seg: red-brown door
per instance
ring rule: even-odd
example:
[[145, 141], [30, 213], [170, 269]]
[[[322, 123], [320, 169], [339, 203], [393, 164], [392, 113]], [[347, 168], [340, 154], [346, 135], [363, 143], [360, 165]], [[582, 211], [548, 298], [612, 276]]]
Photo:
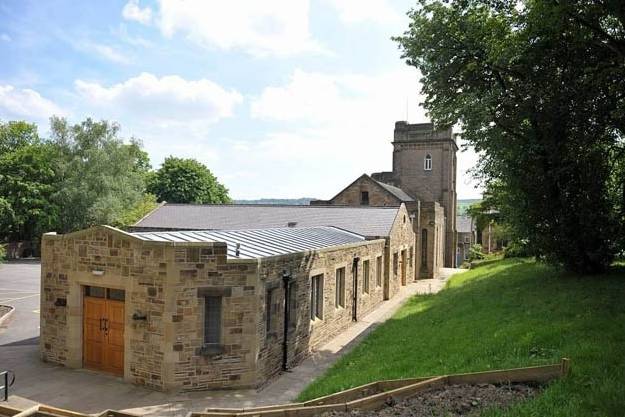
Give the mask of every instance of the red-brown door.
[[[123, 376], [124, 366], [124, 301], [108, 298], [112, 290], [96, 287], [88, 287], [84, 298], [83, 321], [83, 364], [85, 368], [103, 371]], [[121, 290], [113, 290], [118, 299]]]

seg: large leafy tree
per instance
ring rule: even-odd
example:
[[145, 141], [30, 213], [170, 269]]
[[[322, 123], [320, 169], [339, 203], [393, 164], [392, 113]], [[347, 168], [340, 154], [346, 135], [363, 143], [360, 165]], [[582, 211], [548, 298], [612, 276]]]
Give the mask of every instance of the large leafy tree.
[[53, 202], [58, 206], [59, 214], [58, 231], [67, 232], [98, 224], [123, 225], [129, 211], [141, 206], [144, 201], [145, 180], [149, 169], [148, 157], [138, 141], [132, 140], [128, 144], [119, 138], [119, 125], [105, 121], [98, 122], [88, 119], [78, 124], [71, 125], [63, 118], [51, 118], [51, 141], [59, 153], [56, 168], [60, 186], [53, 195]]
[[28, 145], [39, 143], [40, 141], [36, 125], [34, 124], [23, 121], [9, 121], [4, 123], [0, 122], [0, 156]]
[[11, 121], [4, 123], [0, 123], [0, 240], [29, 240], [54, 227], [57, 217], [57, 211], [49, 200], [57, 182], [54, 170], [54, 160], [55, 150], [50, 146], [42, 142], [38, 136], [37, 127], [33, 124], [21, 121]]
[[547, 259], [579, 272], [599, 272], [605, 269], [623, 244], [625, 212], [625, 178], [623, 171], [625, 120], [625, 7], [621, 1], [550, 1], [465, 0], [454, 2], [422, 0], [419, 7], [410, 12], [411, 22], [408, 32], [397, 39], [408, 63], [420, 69], [427, 110], [438, 125], [447, 126], [460, 122], [465, 139], [484, 155], [478, 172], [486, 184], [495, 182], [506, 189], [506, 205], [512, 212], [508, 217], [515, 230], [531, 242], [535, 250]]
[[172, 203], [183, 203], [214, 204], [227, 203], [231, 201], [226, 187], [222, 185], [207, 167], [194, 159], [187, 159], [171, 157], [165, 159], [160, 169], [153, 174], [148, 182], [148, 191], [156, 195], [159, 201], [166, 201]]
[[4, 201], [0, 205], [0, 228], [5, 239], [12, 240], [30, 240], [44, 232], [51, 230], [56, 225], [58, 213], [50, 198], [56, 186], [57, 181], [53, 167], [55, 150], [48, 144], [33, 144], [24, 146], [13, 152], [8, 152], [0, 157], [0, 200]]

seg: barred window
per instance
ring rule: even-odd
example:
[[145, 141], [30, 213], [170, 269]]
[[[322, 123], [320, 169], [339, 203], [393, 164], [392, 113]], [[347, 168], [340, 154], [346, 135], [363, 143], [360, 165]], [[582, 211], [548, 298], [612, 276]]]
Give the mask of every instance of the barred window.
[[204, 344], [219, 344], [221, 340], [221, 321], [222, 297], [218, 296], [206, 296], [204, 299]]
[[311, 308], [311, 320], [322, 319], [323, 297], [323, 274], [322, 274], [311, 277], [311, 300], [310, 304]]

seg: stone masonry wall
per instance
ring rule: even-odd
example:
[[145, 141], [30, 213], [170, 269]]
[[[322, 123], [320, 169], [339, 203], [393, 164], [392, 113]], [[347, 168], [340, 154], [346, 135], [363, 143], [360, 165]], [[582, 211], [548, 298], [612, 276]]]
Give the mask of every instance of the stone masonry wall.
[[[385, 240], [381, 239], [314, 252], [263, 259], [260, 265], [260, 287], [264, 289], [260, 295], [261, 319], [257, 331], [260, 349], [258, 358], [259, 376], [260, 380], [267, 380], [279, 372], [282, 366], [284, 331], [284, 305], [285, 291], [282, 280], [283, 270], [291, 274], [294, 280], [291, 288], [295, 295], [295, 306], [291, 307], [291, 317], [288, 336], [288, 366], [292, 366], [300, 362], [313, 350], [318, 348], [352, 324], [352, 310], [354, 297], [353, 286], [354, 271], [352, 267], [354, 258], [358, 258], [358, 302], [357, 315], [359, 319], [383, 302], [383, 287], [376, 285], [376, 257], [384, 255]], [[323, 274], [323, 298], [322, 319], [311, 321], [311, 277]], [[345, 267], [345, 307], [338, 307], [335, 302], [336, 286], [336, 269]], [[273, 324], [267, 332], [266, 313], [266, 303], [267, 289], [272, 289], [275, 308], [271, 310]], [[369, 294], [363, 294], [364, 283], [363, 264], [365, 260], [369, 260]]]
[[329, 204], [338, 205], [357, 206], [361, 205], [361, 192], [368, 192], [369, 201], [369, 205], [378, 207], [383, 206], [398, 206], [402, 203], [398, 198], [389, 193], [380, 186], [367, 177], [362, 176], [336, 196], [330, 200]]
[[[168, 261], [165, 247], [159, 246], [147, 248], [143, 243], [106, 228], [101, 227], [62, 236], [44, 235], [42, 249], [41, 338], [40, 344], [42, 360], [72, 367], [82, 367], [82, 332], [83, 290], [85, 285], [124, 289], [126, 294], [125, 323], [125, 380], [158, 389], [164, 388], [163, 374], [164, 334], [162, 330], [162, 319], [164, 308], [164, 287]], [[144, 312], [148, 317], [148, 321], [132, 321], [132, 314], [136, 311]], [[55, 306], [56, 299], [66, 299], [67, 306]], [[93, 275], [92, 270], [104, 271], [102, 276]]]
[[[256, 370], [256, 360], [257, 340], [256, 329], [259, 322], [259, 290], [256, 261], [226, 261], [226, 246], [212, 248], [178, 248], [175, 252], [175, 261], [170, 274], [172, 294], [171, 317], [173, 339], [167, 348], [172, 354], [172, 365], [170, 378], [173, 388], [181, 388], [185, 390], [200, 390], [220, 388], [249, 387], [257, 385]], [[221, 345], [218, 352], [202, 352], [204, 332], [204, 298], [197, 291], [208, 290], [213, 294], [222, 296]]]

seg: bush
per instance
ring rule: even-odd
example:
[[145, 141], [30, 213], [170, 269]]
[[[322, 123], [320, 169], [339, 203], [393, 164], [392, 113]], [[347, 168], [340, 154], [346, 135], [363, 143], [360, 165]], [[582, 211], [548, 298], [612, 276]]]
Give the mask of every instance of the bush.
[[470, 247], [468, 261], [471, 262], [477, 260], [481, 260], [485, 258], [485, 254], [482, 251], [482, 246], [479, 244], [475, 244]]
[[5, 246], [0, 244], [0, 263], [3, 263], [5, 261], [6, 255], [6, 250]]
[[529, 257], [535, 255], [531, 251], [527, 242], [523, 241], [512, 241], [504, 250], [504, 258], [514, 258]]

